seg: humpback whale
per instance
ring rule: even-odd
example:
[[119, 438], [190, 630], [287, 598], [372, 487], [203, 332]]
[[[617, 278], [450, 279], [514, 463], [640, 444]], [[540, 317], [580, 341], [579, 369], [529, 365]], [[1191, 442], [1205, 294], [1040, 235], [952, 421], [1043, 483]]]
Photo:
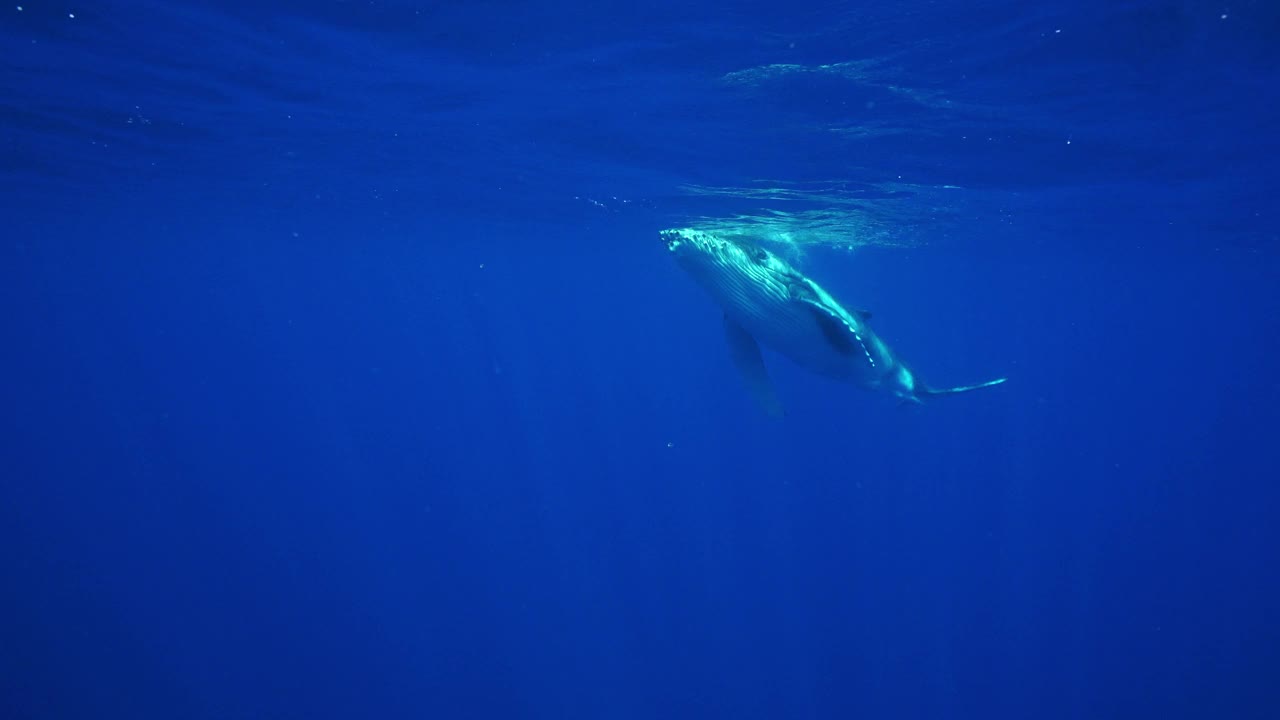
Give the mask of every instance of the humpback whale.
[[660, 236], [677, 261], [724, 309], [724, 329], [733, 361], [757, 401], [772, 415], [781, 415], [782, 409], [763, 362], [760, 345], [767, 346], [812, 372], [870, 390], [888, 391], [905, 402], [921, 403], [928, 398], [971, 391], [1005, 382], [1004, 377], [976, 384], [945, 388], [931, 388], [906, 367], [870, 327], [868, 311], [846, 309], [823, 288], [766, 248], [743, 240], [724, 238], [690, 229], [661, 230]]

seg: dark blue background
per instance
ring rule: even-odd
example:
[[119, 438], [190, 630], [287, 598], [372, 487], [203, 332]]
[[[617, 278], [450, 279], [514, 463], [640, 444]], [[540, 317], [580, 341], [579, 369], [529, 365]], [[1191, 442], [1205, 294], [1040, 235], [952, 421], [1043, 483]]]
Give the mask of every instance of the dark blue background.
[[[24, 4], [0, 9], [0, 220], [0, 403], [0, 714], [5, 717], [918, 718], [1277, 717], [1280, 710], [1279, 446], [1280, 262], [1275, 215], [1280, 11], [1272, 2], [916, 2], [818, 5], [316, 2]], [[877, 329], [924, 378], [942, 386], [1009, 374], [1008, 385], [913, 410], [769, 360], [790, 415], [779, 423], [759, 414], [729, 368], [715, 306], [668, 259], [656, 231], [708, 218], [851, 206], [892, 247], [807, 249], [803, 267], [841, 298], [874, 311]], [[749, 188], [807, 187], [803, 199], [751, 199]], [[733, 74], [778, 63], [797, 67], [743, 86]], [[869, 60], [863, 75], [831, 69]]]

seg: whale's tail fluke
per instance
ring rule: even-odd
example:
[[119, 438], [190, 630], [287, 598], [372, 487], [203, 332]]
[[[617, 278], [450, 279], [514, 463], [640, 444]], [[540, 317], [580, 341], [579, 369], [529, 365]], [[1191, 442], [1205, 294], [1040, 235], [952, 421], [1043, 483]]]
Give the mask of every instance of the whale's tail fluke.
[[927, 387], [916, 387], [916, 395], [923, 398], [932, 397], [962, 393], [993, 386], [1001, 384], [1007, 381], [1008, 377], [1002, 377], [997, 379], [977, 384], [938, 389]]

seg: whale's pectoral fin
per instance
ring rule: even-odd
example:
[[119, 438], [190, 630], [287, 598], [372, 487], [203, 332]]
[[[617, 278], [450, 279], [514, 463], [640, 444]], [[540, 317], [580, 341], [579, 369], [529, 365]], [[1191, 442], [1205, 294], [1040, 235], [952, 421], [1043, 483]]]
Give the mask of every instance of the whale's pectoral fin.
[[734, 364], [743, 377], [748, 389], [768, 414], [773, 417], [781, 417], [784, 413], [766, 369], [758, 343], [751, 334], [725, 315], [724, 320], [724, 329]]

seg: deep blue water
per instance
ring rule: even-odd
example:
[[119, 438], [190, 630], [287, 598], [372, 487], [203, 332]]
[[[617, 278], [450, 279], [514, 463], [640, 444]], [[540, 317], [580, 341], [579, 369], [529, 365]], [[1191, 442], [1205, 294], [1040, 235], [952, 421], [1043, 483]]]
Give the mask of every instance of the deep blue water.
[[[1220, 2], [577, 3], [346, 1], [27, 3], [0, 8], [0, 339], [0, 718], [1280, 718], [1280, 362], [1280, 182], [1280, 6], [1267, 0]], [[807, 374], [774, 354], [766, 357], [789, 414], [777, 421], [758, 411], [730, 366], [716, 306], [669, 258], [657, 231], [687, 225], [760, 235], [852, 306], [872, 309], [877, 330], [922, 377], [942, 385], [1009, 375], [1006, 386], [914, 407]]]

